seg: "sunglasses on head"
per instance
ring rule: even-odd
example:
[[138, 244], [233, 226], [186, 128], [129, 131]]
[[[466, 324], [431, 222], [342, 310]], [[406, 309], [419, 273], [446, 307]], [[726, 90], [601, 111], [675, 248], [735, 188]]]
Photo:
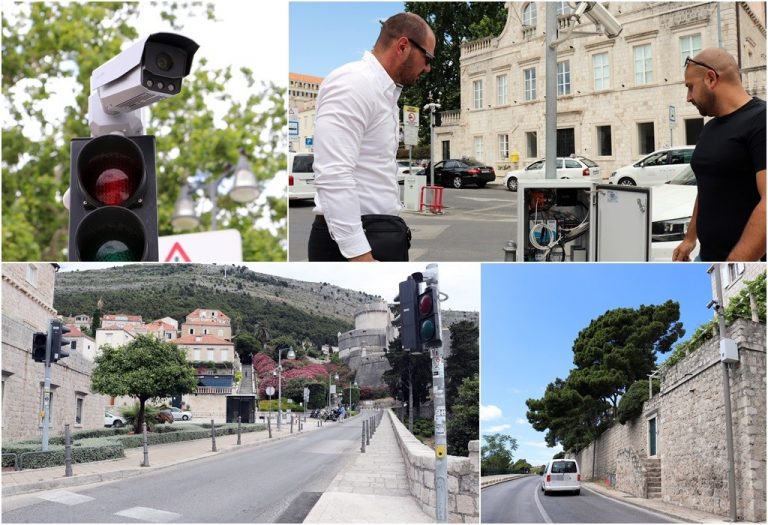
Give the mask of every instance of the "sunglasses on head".
[[705, 68], [710, 70], [714, 72], [716, 76], [716, 78], [719, 78], [719, 73], [712, 67], [704, 63], [696, 61], [689, 57], [687, 57], [684, 63], [684, 68], [688, 68], [686, 67], [691, 63]]
[[421, 45], [413, 39], [409, 37], [406, 37], [412, 45], [413, 44], [417, 48], [425, 55], [426, 61], [428, 65], [435, 59], [434, 55], [428, 51]]

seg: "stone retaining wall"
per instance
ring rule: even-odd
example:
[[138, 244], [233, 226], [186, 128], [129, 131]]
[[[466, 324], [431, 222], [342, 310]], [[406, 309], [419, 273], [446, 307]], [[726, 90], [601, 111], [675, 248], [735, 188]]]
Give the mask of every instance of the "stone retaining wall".
[[[479, 515], [480, 492], [479, 484], [480, 466], [479, 441], [471, 441], [468, 446], [470, 457], [462, 457], [448, 456], [448, 521], [454, 523], [479, 523]], [[388, 409], [387, 413], [391, 421], [405, 462], [411, 495], [416, 498], [424, 512], [435, 518], [436, 493], [434, 481], [435, 455], [434, 451], [414, 437], [398, 419], [392, 411]]]

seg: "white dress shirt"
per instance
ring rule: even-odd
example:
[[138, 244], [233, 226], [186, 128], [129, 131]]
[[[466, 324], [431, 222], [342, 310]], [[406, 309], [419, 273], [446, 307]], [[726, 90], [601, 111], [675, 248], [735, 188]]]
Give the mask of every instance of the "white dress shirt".
[[362, 60], [347, 64], [333, 71], [321, 84], [317, 101], [314, 146], [314, 167], [316, 192], [314, 213], [324, 215], [331, 236], [337, 243], [342, 254], [349, 258], [367, 253], [371, 249], [362, 228], [361, 215], [372, 214], [398, 215], [403, 207], [399, 197], [396, 157], [399, 140], [399, 123], [397, 102], [401, 91], [373, 54], [366, 52]]

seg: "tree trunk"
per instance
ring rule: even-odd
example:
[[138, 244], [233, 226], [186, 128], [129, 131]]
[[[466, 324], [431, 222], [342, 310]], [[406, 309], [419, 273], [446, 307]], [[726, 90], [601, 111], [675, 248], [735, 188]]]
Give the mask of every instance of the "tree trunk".
[[139, 397], [140, 408], [136, 418], [136, 424], [134, 430], [134, 434], [142, 434], [142, 425], [145, 420], [145, 404], [148, 398], [143, 397]]

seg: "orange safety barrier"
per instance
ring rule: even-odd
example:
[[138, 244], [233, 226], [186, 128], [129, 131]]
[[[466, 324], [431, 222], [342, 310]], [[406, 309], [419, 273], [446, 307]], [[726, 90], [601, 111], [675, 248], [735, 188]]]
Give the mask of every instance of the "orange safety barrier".
[[443, 207], [443, 186], [425, 186], [421, 188], [419, 210], [421, 212], [427, 207], [431, 213], [442, 213]]

